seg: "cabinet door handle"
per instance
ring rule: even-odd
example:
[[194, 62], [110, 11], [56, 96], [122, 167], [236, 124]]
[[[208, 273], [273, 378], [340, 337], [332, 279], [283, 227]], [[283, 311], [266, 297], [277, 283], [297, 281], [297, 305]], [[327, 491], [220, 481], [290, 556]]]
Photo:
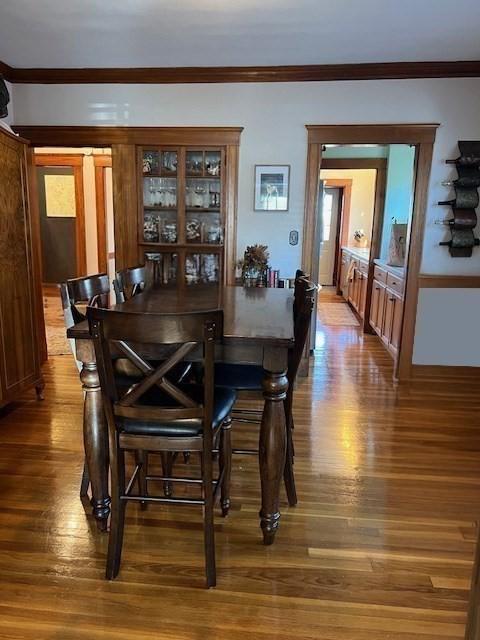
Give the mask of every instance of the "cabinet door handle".
[[390, 296], [389, 301], [395, 302], [396, 300], [396, 298], [395, 297], [391, 297]]
[[378, 287], [374, 288], [378, 291], [380, 290], [380, 287]]
[[392, 285], [397, 285], [396, 281], [394, 281], [393, 280]]

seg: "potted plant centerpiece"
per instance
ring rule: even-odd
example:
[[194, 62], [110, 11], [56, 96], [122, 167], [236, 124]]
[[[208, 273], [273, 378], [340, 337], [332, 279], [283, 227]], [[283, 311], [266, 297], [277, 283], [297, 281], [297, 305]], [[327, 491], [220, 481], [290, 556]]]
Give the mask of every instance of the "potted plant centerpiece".
[[241, 271], [242, 282], [245, 287], [259, 286], [261, 287], [266, 286], [266, 277], [268, 266], [269, 254], [267, 246], [255, 244], [247, 247], [244, 253], [244, 258], [238, 262], [238, 266]]

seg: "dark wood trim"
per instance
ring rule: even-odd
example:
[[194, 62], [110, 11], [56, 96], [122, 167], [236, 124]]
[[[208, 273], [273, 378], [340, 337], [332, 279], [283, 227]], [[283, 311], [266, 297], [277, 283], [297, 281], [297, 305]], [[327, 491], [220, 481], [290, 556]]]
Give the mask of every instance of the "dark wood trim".
[[84, 194], [83, 171], [83, 155], [69, 154], [40, 154], [34, 155], [34, 162], [37, 167], [41, 166], [50, 167], [54, 166], [65, 167], [72, 167], [74, 172], [75, 192], [76, 218], [76, 251], [77, 277], [85, 276], [87, 271], [86, 254], [85, 213]]
[[333, 144], [338, 143], [339, 130], [342, 129], [342, 138], [350, 140], [348, 144], [362, 143], [367, 144], [392, 144], [396, 143], [416, 145], [420, 143], [429, 142], [434, 143], [436, 130], [440, 125], [436, 123], [422, 124], [410, 123], [408, 124], [381, 124], [325, 125], [306, 125], [309, 144]]
[[114, 144], [149, 145], [189, 145], [196, 146], [239, 145], [240, 137], [243, 127], [162, 127], [72, 126], [30, 126], [14, 125], [14, 130], [27, 138], [33, 146], [55, 146], [80, 147], [84, 146], [103, 147], [109, 147]]
[[13, 83], [48, 84], [94, 84], [113, 83], [130, 84], [226, 83], [303, 82], [427, 78], [460, 77], [480, 77], [480, 61], [474, 60], [465, 61], [436, 61], [365, 63], [345, 64], [268, 66], [198, 67], [118, 68], [16, 68], [3, 64], [0, 69], [7, 80]]
[[[416, 177], [414, 195], [414, 204], [409, 234], [409, 245], [408, 250], [409, 262], [406, 272], [406, 282], [401, 341], [394, 369], [394, 377], [399, 380], [408, 380], [411, 373], [418, 295], [418, 280], [423, 244], [428, 188], [434, 142], [437, 125], [406, 124], [386, 125], [308, 125], [308, 141], [305, 209], [303, 230], [302, 267], [307, 273], [311, 272], [316, 220], [316, 211], [318, 195], [318, 179], [322, 161], [322, 145], [328, 143], [345, 144], [364, 143], [390, 144], [394, 143], [411, 144], [417, 146]], [[374, 243], [375, 234], [371, 237]], [[376, 255], [371, 251], [371, 257]]]
[[419, 288], [480, 288], [480, 276], [444, 275], [437, 275], [421, 274], [419, 277]]

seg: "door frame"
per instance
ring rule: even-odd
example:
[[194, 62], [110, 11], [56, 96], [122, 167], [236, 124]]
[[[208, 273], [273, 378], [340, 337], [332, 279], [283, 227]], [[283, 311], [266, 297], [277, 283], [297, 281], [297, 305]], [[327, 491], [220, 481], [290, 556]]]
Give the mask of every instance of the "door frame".
[[352, 188], [352, 179], [345, 179], [327, 178], [322, 180], [325, 188], [337, 188], [341, 190], [341, 199], [339, 205], [339, 209], [335, 234], [335, 240], [333, 278], [333, 282], [338, 294], [339, 282], [338, 278], [339, 274], [339, 267], [340, 248], [344, 243], [350, 217], [351, 196]]
[[[76, 218], [75, 226], [76, 232], [76, 276], [85, 276], [87, 269], [86, 258], [85, 211], [84, 196], [83, 167], [83, 155], [79, 154], [46, 154], [34, 152], [34, 162], [36, 167], [72, 167], [74, 175]], [[41, 273], [41, 279], [43, 284], [43, 273]]]
[[[398, 355], [394, 363], [394, 380], [405, 381], [411, 379], [414, 340], [419, 287], [418, 277], [420, 270], [423, 245], [429, 181], [435, 137], [439, 124], [394, 124], [384, 125], [366, 124], [364, 125], [306, 125], [308, 140], [304, 219], [302, 249], [302, 269], [307, 273], [311, 271], [316, 222], [315, 214], [318, 200], [318, 187], [319, 173], [322, 166], [322, 149], [324, 144], [409, 144], [416, 147], [415, 164], [414, 198], [412, 213], [407, 236], [407, 262], [406, 269], [402, 329]], [[377, 222], [372, 237], [380, 237], [381, 227]]]
[[94, 154], [93, 157], [94, 162], [95, 180], [96, 221], [97, 237], [97, 247], [98, 269], [99, 273], [108, 273], [107, 224], [106, 195], [106, 169], [112, 167], [112, 159], [111, 155], [103, 154]]

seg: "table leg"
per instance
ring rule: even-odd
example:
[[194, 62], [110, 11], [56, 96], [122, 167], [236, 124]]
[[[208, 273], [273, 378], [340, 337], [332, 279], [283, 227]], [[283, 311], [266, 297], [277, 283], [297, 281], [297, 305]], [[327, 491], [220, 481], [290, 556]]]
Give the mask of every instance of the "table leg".
[[264, 361], [265, 376], [263, 382], [263, 393], [265, 401], [260, 430], [259, 451], [259, 457], [262, 499], [262, 505], [260, 513], [260, 524], [263, 534], [264, 544], [269, 545], [273, 543], [280, 519], [279, 504], [280, 487], [284, 471], [286, 451], [286, 429], [284, 405], [288, 383], [285, 370], [278, 372], [269, 370]]
[[108, 450], [107, 427], [103, 408], [97, 368], [95, 362], [83, 362], [80, 378], [85, 392], [83, 429], [85, 454], [91, 486], [92, 496], [91, 502], [93, 509], [93, 514], [97, 521], [98, 528], [104, 532], [107, 528], [107, 522], [110, 511], [110, 498], [108, 494]]

